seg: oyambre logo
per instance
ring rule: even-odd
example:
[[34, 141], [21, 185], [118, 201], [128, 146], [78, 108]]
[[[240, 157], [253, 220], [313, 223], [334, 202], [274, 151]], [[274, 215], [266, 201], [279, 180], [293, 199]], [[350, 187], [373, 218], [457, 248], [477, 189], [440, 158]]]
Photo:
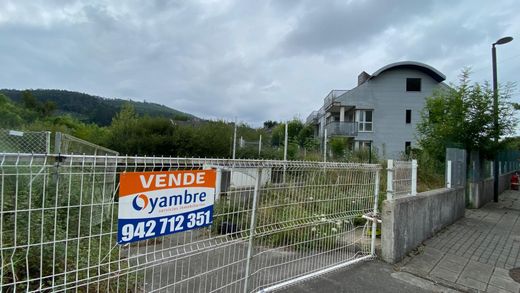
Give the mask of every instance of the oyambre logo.
[[135, 196], [132, 203], [134, 209], [138, 211], [144, 210], [147, 207], [149, 203], [149, 198], [144, 194], [140, 194], [136, 196]]

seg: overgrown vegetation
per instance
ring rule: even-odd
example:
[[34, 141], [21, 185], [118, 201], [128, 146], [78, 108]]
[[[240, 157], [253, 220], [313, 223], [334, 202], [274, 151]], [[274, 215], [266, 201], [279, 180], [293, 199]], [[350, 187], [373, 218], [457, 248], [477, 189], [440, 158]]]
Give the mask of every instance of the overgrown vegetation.
[[[49, 165], [43, 171], [41, 166], [3, 167], [2, 188], [3, 194], [17, 196], [3, 196], [1, 221], [2, 233], [0, 244], [2, 248], [2, 284], [20, 282], [16, 287], [3, 287], [7, 291], [43, 291], [47, 288], [53, 287], [57, 289], [63, 286], [77, 286], [81, 292], [100, 291], [107, 292], [116, 291], [116, 282], [109, 283], [106, 277], [114, 277], [113, 272], [129, 267], [127, 262], [118, 262], [120, 251], [114, 242], [113, 227], [117, 227], [117, 216], [114, 215], [112, 198], [104, 192], [114, 188], [114, 182], [108, 182], [111, 176], [102, 174], [83, 176], [81, 172], [89, 172], [88, 168], [79, 167], [59, 169]], [[92, 285], [88, 290], [84, 280], [100, 276], [100, 282]], [[132, 274], [128, 278], [132, 282], [141, 276]], [[68, 184], [59, 184], [60, 180]]]
[[[285, 184], [271, 182], [261, 187], [256, 218], [256, 232], [255, 241], [262, 246], [282, 248], [300, 251], [321, 250], [330, 250], [342, 247], [348, 241], [347, 237], [355, 237], [355, 230], [365, 225], [366, 221], [360, 217], [373, 209], [373, 186], [369, 181], [374, 179], [367, 179], [372, 175], [365, 170], [319, 170], [313, 169], [304, 171], [305, 176], [299, 171], [287, 171]], [[213, 232], [223, 234], [234, 235], [238, 237], [248, 237], [251, 221], [252, 191], [234, 190], [221, 195], [220, 199], [215, 206], [215, 216], [213, 228]]]
[[505, 144], [495, 144], [494, 138], [497, 135], [502, 137], [512, 134], [517, 121], [513, 114], [514, 108], [510, 101], [510, 96], [513, 89], [511, 85], [502, 86], [499, 92], [498, 117], [498, 126], [496, 130], [494, 125], [493, 90], [488, 83], [481, 84], [471, 83], [469, 70], [465, 70], [461, 73], [459, 84], [437, 90], [432, 97], [428, 98], [422, 115], [422, 119], [418, 127], [418, 133], [419, 143], [422, 149], [439, 161], [444, 161], [446, 147], [456, 147], [465, 149], [469, 152], [478, 151], [486, 158], [492, 157], [495, 152]]

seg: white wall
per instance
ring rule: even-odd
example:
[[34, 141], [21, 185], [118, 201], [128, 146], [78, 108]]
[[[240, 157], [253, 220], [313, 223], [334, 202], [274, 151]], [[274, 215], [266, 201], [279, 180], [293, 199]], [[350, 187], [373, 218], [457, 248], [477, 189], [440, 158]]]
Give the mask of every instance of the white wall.
[[[401, 153], [405, 151], [405, 142], [410, 141], [413, 147], [417, 146], [416, 127], [420, 120], [421, 111], [424, 107], [426, 97], [431, 96], [434, 90], [439, 84], [436, 80], [421, 71], [409, 69], [392, 69], [382, 73], [378, 76], [353, 89], [341, 97], [342, 104], [349, 105], [354, 105], [358, 109], [373, 109], [373, 132], [359, 132], [355, 140], [359, 141], [372, 140], [374, 148], [376, 146], [381, 156], [383, 149], [383, 143], [387, 158], [398, 158]], [[421, 92], [406, 92], [406, 78], [421, 78]], [[405, 124], [406, 109], [412, 109], [411, 124]]]

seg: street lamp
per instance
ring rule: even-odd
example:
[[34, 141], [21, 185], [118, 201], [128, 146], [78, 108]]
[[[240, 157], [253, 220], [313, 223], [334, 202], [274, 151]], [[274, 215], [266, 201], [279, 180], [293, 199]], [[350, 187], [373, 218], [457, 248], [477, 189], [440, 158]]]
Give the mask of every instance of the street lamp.
[[[499, 136], [499, 125], [498, 120], [499, 116], [498, 109], [498, 90], [497, 75], [496, 52], [496, 45], [500, 45], [508, 43], [514, 39], [511, 36], [501, 38], [492, 44], [492, 56], [493, 78], [493, 99], [494, 121], [494, 129], [495, 135], [494, 139], [496, 148], [498, 146]], [[494, 202], [498, 202], [499, 168], [498, 155], [498, 151], [499, 150], [495, 149], [494, 170]]]

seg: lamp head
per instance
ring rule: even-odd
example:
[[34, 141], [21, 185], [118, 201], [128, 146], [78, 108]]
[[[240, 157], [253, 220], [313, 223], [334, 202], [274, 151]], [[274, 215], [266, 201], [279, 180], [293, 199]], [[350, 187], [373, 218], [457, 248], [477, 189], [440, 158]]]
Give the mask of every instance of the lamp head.
[[508, 36], [509, 37], [505, 37], [501, 38], [494, 43], [493, 45], [500, 45], [508, 43], [512, 41], [513, 39], [512, 37]]

